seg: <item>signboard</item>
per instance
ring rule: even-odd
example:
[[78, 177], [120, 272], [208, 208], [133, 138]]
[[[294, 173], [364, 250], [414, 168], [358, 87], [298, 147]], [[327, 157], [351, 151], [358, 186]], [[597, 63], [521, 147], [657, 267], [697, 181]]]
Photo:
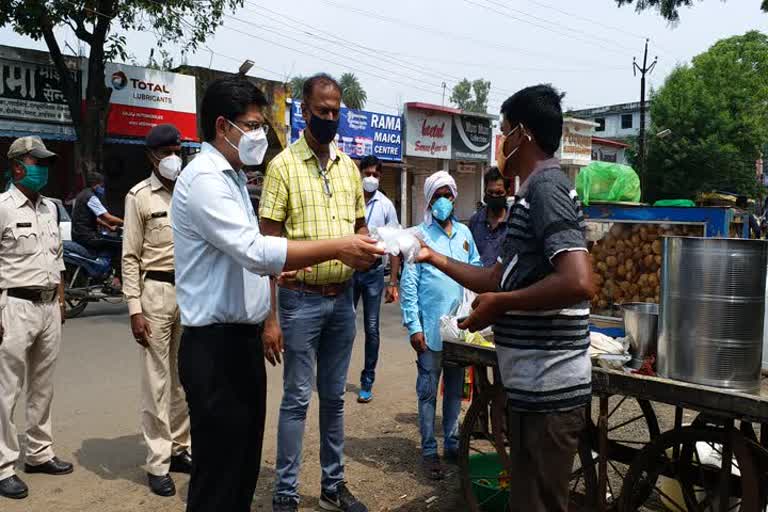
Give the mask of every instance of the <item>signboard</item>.
[[406, 114], [406, 155], [438, 159], [451, 159], [451, 152], [452, 116], [448, 114], [418, 109], [409, 109]]
[[579, 120], [564, 119], [563, 129], [560, 147], [556, 155], [561, 161], [562, 165], [567, 165], [586, 166], [592, 161], [592, 123], [582, 122], [576, 122]]
[[111, 102], [107, 125], [107, 134], [115, 136], [144, 137], [150, 129], [157, 125], [169, 123], [174, 125], [180, 130], [183, 140], [197, 140], [196, 95], [195, 77], [122, 64], [108, 63], [106, 67], [105, 76], [107, 86], [112, 88]]
[[[361, 158], [368, 155], [373, 155], [384, 161], [402, 161], [402, 117], [398, 115], [393, 115], [341, 108], [338, 132], [335, 141], [341, 151], [353, 158]], [[307, 126], [301, 115], [301, 102], [293, 102], [291, 113], [291, 142], [298, 140]]]
[[490, 119], [476, 117], [453, 115], [452, 140], [452, 159], [457, 160], [489, 162], [491, 155], [492, 128]]
[[[26, 120], [42, 123], [71, 124], [71, 118], [68, 105], [60, 87], [60, 81], [58, 73], [53, 65], [31, 63], [0, 58], [0, 118]], [[78, 83], [80, 76], [77, 72]]]

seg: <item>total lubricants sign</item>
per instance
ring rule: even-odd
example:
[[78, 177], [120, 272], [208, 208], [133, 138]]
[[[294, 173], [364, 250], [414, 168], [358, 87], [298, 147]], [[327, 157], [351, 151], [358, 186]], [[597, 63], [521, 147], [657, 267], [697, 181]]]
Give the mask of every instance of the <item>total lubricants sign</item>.
[[[361, 158], [368, 155], [373, 155], [382, 160], [391, 161], [402, 161], [402, 116], [349, 109], [343, 106], [340, 113], [339, 127], [335, 141], [339, 149], [353, 158]], [[291, 143], [300, 138], [307, 125], [301, 115], [301, 102], [293, 102], [291, 112]]]
[[183, 140], [197, 140], [196, 97], [196, 87], [195, 78], [191, 76], [121, 64], [109, 63], [106, 67], [105, 75], [107, 86], [112, 89], [107, 126], [108, 134], [114, 136], [143, 137], [155, 126], [162, 124], [173, 124], [180, 130]]

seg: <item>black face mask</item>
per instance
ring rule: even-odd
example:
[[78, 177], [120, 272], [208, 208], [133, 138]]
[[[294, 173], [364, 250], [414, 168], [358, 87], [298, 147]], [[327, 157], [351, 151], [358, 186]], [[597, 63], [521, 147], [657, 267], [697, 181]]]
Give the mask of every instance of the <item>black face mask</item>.
[[492, 196], [486, 195], [484, 199], [486, 204], [489, 209], [497, 211], [506, 208], [506, 196]]
[[328, 144], [333, 140], [338, 130], [339, 120], [331, 120], [323, 119], [311, 113], [308, 127], [312, 135], [319, 144]]

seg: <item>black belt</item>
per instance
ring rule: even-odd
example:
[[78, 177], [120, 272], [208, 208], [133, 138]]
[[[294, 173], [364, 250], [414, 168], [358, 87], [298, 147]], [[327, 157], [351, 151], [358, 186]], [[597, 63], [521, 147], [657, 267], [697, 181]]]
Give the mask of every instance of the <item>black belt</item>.
[[175, 272], [159, 271], [147, 271], [145, 275], [145, 279], [163, 282], [175, 285]]
[[8, 296], [36, 303], [49, 303], [54, 301], [58, 295], [58, 288], [48, 289], [18, 288], [11, 288], [6, 290]]

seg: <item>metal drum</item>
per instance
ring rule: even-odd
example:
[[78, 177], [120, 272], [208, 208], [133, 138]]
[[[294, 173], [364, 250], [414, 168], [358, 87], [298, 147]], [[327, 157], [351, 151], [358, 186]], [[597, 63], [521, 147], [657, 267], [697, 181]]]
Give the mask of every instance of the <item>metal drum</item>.
[[768, 242], [755, 240], [673, 237], [664, 237], [658, 351], [658, 372], [660, 376], [699, 384], [746, 392], [759, 392], [760, 382], [766, 291], [766, 270], [768, 263]]
[[639, 370], [647, 356], [656, 356], [657, 350], [657, 334], [659, 311], [659, 306], [654, 303], [626, 303], [622, 305], [622, 309], [626, 334], [629, 338], [631, 359], [629, 366]]

